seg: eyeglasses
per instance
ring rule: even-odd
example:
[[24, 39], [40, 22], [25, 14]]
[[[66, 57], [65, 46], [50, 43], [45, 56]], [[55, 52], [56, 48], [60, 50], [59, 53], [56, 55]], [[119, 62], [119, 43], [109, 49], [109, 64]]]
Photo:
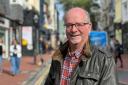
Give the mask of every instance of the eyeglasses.
[[69, 29], [73, 28], [74, 25], [76, 28], [80, 28], [90, 23], [79, 23], [71, 24], [73, 23], [69, 23], [64, 25], [67, 27], [65, 28]]

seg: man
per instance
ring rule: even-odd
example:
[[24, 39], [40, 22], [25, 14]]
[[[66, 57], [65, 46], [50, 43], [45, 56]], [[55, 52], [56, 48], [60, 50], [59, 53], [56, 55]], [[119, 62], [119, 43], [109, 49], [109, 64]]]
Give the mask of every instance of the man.
[[88, 12], [81, 8], [77, 7], [73, 8], [72, 8], [65, 14], [64, 19], [66, 28], [67, 42], [62, 46], [54, 53], [50, 70], [48, 76], [46, 80], [45, 85], [117, 85], [115, 73], [115, 65], [113, 57], [110, 54], [103, 50], [95, 47], [91, 47], [89, 43], [89, 34], [91, 30], [92, 26]]

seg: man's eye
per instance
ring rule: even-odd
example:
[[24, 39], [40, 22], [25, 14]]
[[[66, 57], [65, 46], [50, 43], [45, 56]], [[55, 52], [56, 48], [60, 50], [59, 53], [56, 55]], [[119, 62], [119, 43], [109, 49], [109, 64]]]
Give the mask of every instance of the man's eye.
[[68, 27], [72, 27], [72, 25], [70, 24], [68, 24], [64, 26]]
[[67, 27], [71, 27], [73, 25], [69, 24], [68, 23]]
[[82, 26], [82, 24], [76, 24], [76, 26]]

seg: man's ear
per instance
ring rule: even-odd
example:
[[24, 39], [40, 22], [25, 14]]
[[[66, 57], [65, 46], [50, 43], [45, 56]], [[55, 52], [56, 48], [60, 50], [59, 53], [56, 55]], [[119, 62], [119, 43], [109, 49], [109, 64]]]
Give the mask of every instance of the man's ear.
[[91, 32], [92, 28], [92, 23], [90, 23], [88, 27], [89, 29], [89, 34]]

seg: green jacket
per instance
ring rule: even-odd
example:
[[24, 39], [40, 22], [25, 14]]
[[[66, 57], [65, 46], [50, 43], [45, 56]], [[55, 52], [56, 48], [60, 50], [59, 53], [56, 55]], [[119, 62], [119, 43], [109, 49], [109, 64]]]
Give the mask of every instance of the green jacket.
[[[70, 85], [117, 85], [117, 81], [115, 68], [115, 63], [113, 57], [109, 54], [111, 53], [106, 53], [108, 52], [104, 50], [99, 48], [86, 46], [86, 49], [83, 50], [85, 50], [81, 57], [82, 57], [81, 61], [73, 73], [71, 79]], [[68, 45], [69, 44], [66, 44], [64, 45], [57, 50], [53, 56], [53, 58], [50, 70], [48, 76], [46, 80], [45, 85], [59, 85], [60, 81], [60, 75], [63, 62], [63, 60], [67, 53]]]

